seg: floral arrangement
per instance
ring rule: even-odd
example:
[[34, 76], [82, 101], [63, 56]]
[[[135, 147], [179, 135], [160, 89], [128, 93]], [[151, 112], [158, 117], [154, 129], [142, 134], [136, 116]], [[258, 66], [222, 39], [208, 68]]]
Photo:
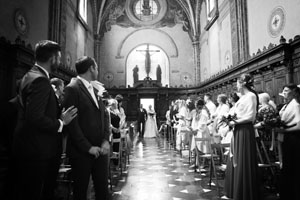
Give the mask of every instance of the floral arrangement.
[[232, 114], [230, 114], [226, 116], [222, 116], [221, 120], [220, 120], [219, 124], [224, 124], [224, 123], [228, 126], [231, 128], [229, 129], [233, 128], [229, 126], [229, 122], [232, 121], [238, 120], [237, 119], [237, 117], [235, 113], [231, 115]]
[[98, 90], [98, 94], [97, 95], [101, 97], [103, 97], [103, 94], [107, 92], [105, 88], [104, 89], [104, 84], [103, 84], [98, 81], [91, 81], [92, 86]]
[[279, 128], [284, 128], [282, 129], [290, 128], [296, 125], [296, 124], [288, 126], [286, 124], [284, 121], [282, 121], [279, 115], [276, 116], [272, 118], [268, 119], [265, 120], [264, 125], [265, 126], [272, 128], [276, 127]]

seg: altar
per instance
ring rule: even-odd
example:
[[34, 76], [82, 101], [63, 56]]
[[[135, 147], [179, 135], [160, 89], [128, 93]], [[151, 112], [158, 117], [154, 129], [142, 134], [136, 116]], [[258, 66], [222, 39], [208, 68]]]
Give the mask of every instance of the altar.
[[162, 87], [161, 81], [159, 80], [153, 80], [148, 76], [149, 77], [145, 77], [144, 80], [139, 80], [135, 81], [133, 86], [134, 88], [149, 87], [147, 88], [152, 87]]

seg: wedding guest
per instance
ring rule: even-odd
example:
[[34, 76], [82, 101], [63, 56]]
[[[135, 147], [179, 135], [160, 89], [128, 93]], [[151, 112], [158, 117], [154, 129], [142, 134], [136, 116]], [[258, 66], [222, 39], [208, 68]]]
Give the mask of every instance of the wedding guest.
[[165, 114], [166, 120], [166, 128], [167, 132], [166, 137], [168, 141], [169, 139], [169, 133], [171, 130], [172, 122], [171, 118], [172, 120], [171, 115], [172, 105], [169, 105], [169, 110], [166, 111], [166, 116]]
[[64, 84], [63, 80], [60, 79], [55, 77], [56, 78], [53, 78], [50, 80], [51, 84], [54, 88], [56, 96], [60, 105], [61, 105], [62, 101], [63, 103], [64, 87], [65, 87]]
[[[229, 110], [228, 115], [233, 116], [235, 115], [235, 105], [238, 100], [239, 100], [239, 96], [235, 93], [231, 93], [229, 96], [228, 101], [229, 105], [231, 105]], [[222, 138], [221, 142], [222, 144], [229, 143], [230, 143], [233, 135], [233, 132], [232, 127], [227, 126], [227, 131], [222, 133]]]
[[212, 98], [211, 94], [208, 93], [204, 95], [204, 99], [205, 105], [208, 109], [210, 113], [211, 116], [214, 112], [215, 113], [217, 107], [216, 106], [211, 99]]
[[213, 134], [213, 121], [212, 116], [215, 112], [216, 110], [216, 106], [211, 99], [212, 98], [211, 94], [208, 93], [204, 95], [204, 99], [205, 105], [209, 112], [210, 120], [208, 123], [208, 127], [211, 135]]
[[[233, 135], [233, 131], [232, 127], [229, 127], [226, 135], [221, 143], [230, 143], [230, 147], [229, 149], [227, 161], [225, 174], [224, 191], [226, 196], [231, 198], [233, 197], [234, 181], [233, 183], [234, 177], [233, 157], [234, 138]], [[232, 107], [230, 108], [229, 115], [231, 116], [235, 116], [236, 114], [235, 110], [236, 108], [236, 103], [239, 99], [239, 97], [236, 93], [232, 93], [229, 97], [229, 102]]]
[[231, 198], [238, 200], [257, 200], [261, 199], [260, 186], [261, 186], [259, 176], [257, 156], [255, 134], [253, 124], [255, 120], [258, 107], [258, 97], [256, 93], [253, 89], [253, 81], [252, 77], [248, 74], [242, 74], [237, 81], [237, 88], [241, 95], [240, 99], [236, 102], [236, 106], [235, 111], [237, 119], [229, 122], [229, 126], [234, 126], [234, 139], [233, 150], [234, 148], [233, 157], [233, 171], [230, 173], [233, 173], [233, 190], [232, 194], [226, 194]]
[[289, 199], [299, 199], [299, 192], [300, 184], [299, 180], [300, 176], [300, 172], [297, 164], [300, 158], [299, 154], [300, 150], [300, 89], [294, 84], [289, 84], [284, 87], [282, 93], [285, 99], [286, 103], [282, 108], [279, 113], [282, 121], [284, 125], [279, 128], [276, 128], [276, 131], [284, 136], [280, 139], [282, 142], [282, 168], [280, 178], [280, 199], [284, 200]]
[[176, 115], [178, 119], [178, 124], [176, 125], [177, 129], [176, 138], [176, 148], [179, 152], [182, 148], [182, 144], [183, 145], [187, 143], [187, 139], [186, 135], [184, 131], [188, 130], [188, 125], [187, 121], [188, 113], [188, 109], [187, 109], [185, 100], [178, 100], [178, 111], [179, 111]]
[[58, 172], [60, 163], [60, 159], [62, 151], [62, 131], [65, 125], [69, 124], [72, 120], [77, 118], [77, 109], [72, 105], [68, 106], [66, 111], [60, 109], [53, 89], [50, 82], [49, 73], [56, 71], [60, 64], [61, 56], [61, 48], [57, 43], [48, 40], [38, 41], [35, 47], [35, 58], [36, 62], [32, 68], [24, 75], [20, 85], [20, 89], [19, 93], [20, 103], [18, 118], [13, 140], [13, 156], [16, 163], [14, 164], [15, 170], [15, 176], [14, 181], [16, 185], [16, 191], [11, 195], [20, 200], [27, 199], [35, 200], [46, 199], [54, 199], [54, 190], [56, 186], [56, 179]]
[[120, 123], [120, 129], [124, 129], [126, 126], [126, 116], [123, 106], [122, 108], [123, 102], [123, 96], [121, 94], [117, 94], [119, 95], [116, 95], [115, 99], [117, 100], [117, 106], [119, 111]]
[[[210, 134], [207, 125], [208, 120], [209, 122], [209, 117], [208, 110], [209, 109], [205, 108], [204, 101], [200, 99], [198, 100], [197, 100], [195, 104], [196, 110], [193, 114], [192, 118], [192, 122], [191, 127], [192, 131], [195, 132], [194, 138], [205, 138], [210, 137]], [[197, 144], [195, 144], [195, 141], [193, 137], [192, 139], [191, 146], [191, 150], [195, 150], [194, 149], [197, 145], [198, 150], [204, 153], [208, 153], [208, 145], [203, 142], [197, 142]]]
[[213, 121], [214, 119], [213, 126], [213, 135], [214, 143], [220, 143], [222, 134], [227, 131], [227, 125], [222, 123], [220, 123], [223, 116], [229, 115], [228, 114], [229, 110], [229, 106], [226, 104], [227, 98], [228, 97], [224, 94], [220, 94], [217, 98], [218, 106], [216, 110], [212, 115]]
[[66, 132], [68, 133], [67, 152], [69, 156], [72, 169], [72, 176], [74, 180], [73, 194], [75, 200], [86, 200], [90, 176], [92, 177], [95, 193], [95, 200], [105, 200], [109, 198], [108, 189], [108, 168], [110, 147], [109, 140], [109, 133], [108, 115], [104, 106], [101, 96], [97, 95], [99, 91], [90, 83], [98, 78], [98, 68], [97, 64], [93, 58], [84, 56], [76, 61], [75, 67], [78, 75], [65, 89], [65, 96], [63, 104], [67, 106], [74, 105], [78, 108], [78, 117], [73, 120], [66, 128]]
[[274, 120], [277, 116], [277, 113], [275, 109], [270, 103], [270, 96], [266, 93], [260, 93], [259, 96], [260, 107], [257, 114], [256, 118], [256, 122], [254, 126], [257, 132], [257, 135], [256, 135], [259, 139], [263, 139], [265, 141], [270, 141], [271, 143], [272, 137], [275, 137], [273, 133], [272, 132], [275, 125]]
[[[56, 96], [59, 104], [60, 107], [63, 101], [64, 95], [64, 88], [65, 86], [63, 80], [62, 80], [58, 78], [55, 77], [50, 80], [52, 86], [53, 86], [55, 93]], [[66, 149], [67, 135], [63, 134], [63, 138], [62, 141], [63, 145], [62, 149], [63, 147], [62, 153], [64, 154], [66, 153]]]

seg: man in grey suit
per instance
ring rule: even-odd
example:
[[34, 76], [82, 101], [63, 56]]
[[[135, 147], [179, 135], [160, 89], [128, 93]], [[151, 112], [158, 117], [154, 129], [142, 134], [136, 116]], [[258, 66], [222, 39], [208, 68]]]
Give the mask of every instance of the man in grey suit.
[[108, 158], [110, 147], [108, 140], [109, 140], [109, 131], [108, 114], [102, 101], [101, 97], [97, 95], [98, 91], [92, 86], [90, 82], [96, 80], [98, 76], [98, 67], [94, 59], [89, 57], [82, 57], [76, 61], [76, 69], [78, 76], [72, 80], [69, 85], [66, 85], [63, 105], [66, 106], [74, 105], [78, 110], [78, 115], [65, 129], [68, 135], [67, 150], [67, 154], [69, 155], [72, 169], [72, 173], [74, 181], [74, 200], [87, 200], [87, 191], [90, 175], [92, 176], [95, 192], [96, 200], [104, 200], [108, 199]]

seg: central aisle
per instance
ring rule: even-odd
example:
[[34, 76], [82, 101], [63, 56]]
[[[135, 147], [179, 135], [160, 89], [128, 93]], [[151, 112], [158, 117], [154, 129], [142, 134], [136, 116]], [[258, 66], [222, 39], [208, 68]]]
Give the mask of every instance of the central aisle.
[[116, 186], [113, 187], [113, 200], [175, 200], [183, 199], [187, 200], [206, 199], [217, 199], [217, 192], [215, 187], [210, 188], [207, 184], [207, 181], [201, 180], [199, 172], [195, 173], [193, 167], [188, 162], [188, 155], [181, 157], [171, 148], [169, 146], [165, 139], [157, 138], [148, 138], [140, 140], [135, 140], [133, 146], [130, 158], [130, 164], [127, 171], [125, 171], [118, 181]]

